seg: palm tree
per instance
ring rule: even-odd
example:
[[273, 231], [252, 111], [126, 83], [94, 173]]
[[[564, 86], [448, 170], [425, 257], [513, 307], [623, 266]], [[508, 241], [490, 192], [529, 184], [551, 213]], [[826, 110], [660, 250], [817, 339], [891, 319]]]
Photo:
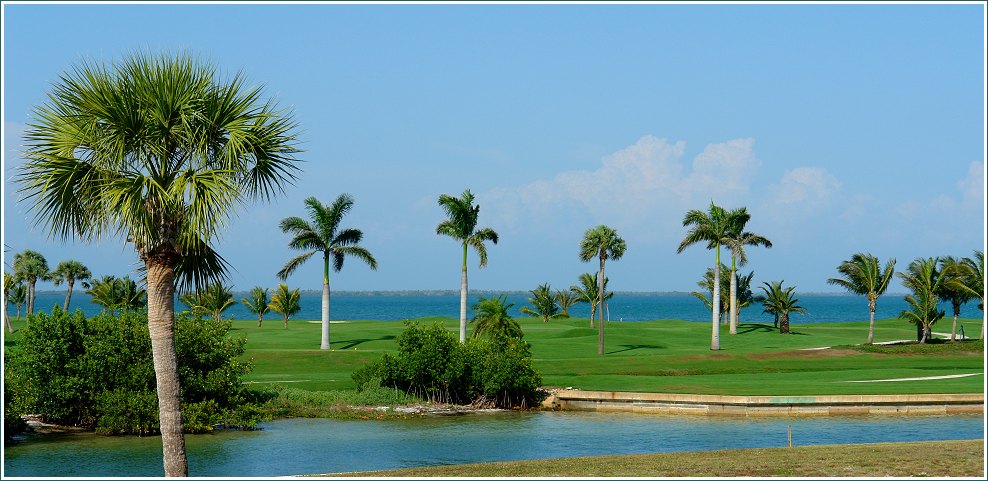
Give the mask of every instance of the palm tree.
[[300, 217], [294, 216], [283, 219], [280, 224], [281, 232], [293, 234], [293, 238], [289, 242], [289, 248], [306, 252], [288, 261], [276, 275], [285, 281], [291, 273], [316, 253], [323, 253], [322, 313], [321, 350], [330, 350], [330, 258], [334, 269], [337, 273], [342, 269], [345, 258], [351, 256], [360, 259], [369, 265], [372, 270], [377, 270], [377, 262], [368, 250], [358, 245], [363, 238], [362, 230], [350, 228], [339, 230], [342, 219], [354, 204], [353, 198], [345, 193], [339, 195], [332, 205], [328, 206], [323, 204], [314, 197], [306, 198], [304, 203], [311, 219], [311, 224]]
[[961, 312], [961, 306], [965, 303], [969, 301], [974, 297], [971, 292], [963, 288], [963, 279], [966, 269], [962, 261], [952, 256], [948, 256], [940, 259], [940, 266], [942, 274], [946, 276], [943, 284], [942, 297], [946, 300], [950, 302], [953, 309], [953, 319], [951, 331], [951, 341], [956, 341], [957, 322]]
[[4, 271], [3, 276], [3, 287], [4, 309], [4, 317], [5, 325], [9, 333], [14, 333], [9, 317], [8, 310], [8, 306], [11, 299], [11, 291], [18, 283], [17, 279], [8, 272]]
[[[719, 289], [714, 290], [714, 280], [716, 276], [715, 268], [708, 268], [705, 273], [703, 278], [697, 282], [697, 286], [702, 290], [690, 292], [691, 294], [702, 302], [709, 309], [713, 309], [713, 304], [712, 300], [714, 291], [719, 293], [721, 305], [729, 301], [728, 293], [725, 287], [728, 280], [724, 277], [719, 278]], [[721, 312], [720, 319], [722, 323], [727, 323], [727, 312]], [[721, 263], [720, 269], [725, 272], [728, 268]]]
[[559, 308], [550, 289], [548, 283], [538, 286], [536, 289], [529, 291], [533, 296], [527, 300], [533, 305], [534, 309], [527, 306], [520, 308], [520, 312], [536, 316], [541, 317], [544, 323], [548, 322], [550, 318], [560, 317]]
[[103, 306], [104, 311], [109, 311], [111, 316], [116, 315], [117, 309], [128, 311], [140, 309], [146, 305], [146, 290], [139, 288], [136, 282], [128, 276], [118, 278], [108, 275], [98, 279], [93, 279], [87, 292], [91, 297], [91, 302]]
[[894, 272], [895, 258], [888, 260], [883, 269], [878, 258], [870, 254], [856, 253], [848, 260], [841, 263], [837, 268], [842, 277], [827, 279], [828, 284], [837, 285], [853, 293], [866, 296], [868, 303], [870, 315], [869, 331], [866, 344], [872, 344], [874, 336], [874, 319], [877, 306], [877, 300], [887, 289]]
[[567, 310], [570, 308], [578, 301], [577, 294], [570, 290], [558, 289], [560, 290], [556, 290], [553, 297], [560, 310], [559, 317], [566, 318], [571, 317]]
[[762, 301], [761, 296], [756, 296], [751, 289], [751, 284], [754, 274], [753, 270], [752, 272], [745, 276], [738, 275], [736, 280], [737, 290], [736, 300], [738, 311], [738, 318], [740, 315], [740, 311], [745, 308], [750, 307], [753, 303]]
[[[985, 291], [984, 264], [984, 251], [974, 251], [974, 259], [967, 257], [960, 261], [959, 274], [952, 277], [949, 281], [954, 288], [968, 292], [973, 298], [977, 298], [979, 302], [978, 308], [984, 313], [984, 295]], [[980, 339], [984, 339], [985, 329], [985, 317], [982, 315], [983, 324]]]
[[[22, 283], [18, 281], [10, 290], [8, 300], [14, 303], [17, 309], [17, 318], [20, 319], [22, 307], [26, 302], [27, 287]], [[8, 324], [8, 330], [11, 328]]]
[[898, 273], [904, 286], [912, 290], [912, 294], [904, 296], [910, 309], [901, 311], [900, 316], [917, 325], [917, 336], [920, 343], [925, 343], [931, 336], [932, 325], [944, 316], [945, 312], [939, 309], [940, 296], [944, 288], [944, 283], [947, 279], [938, 268], [940, 264], [939, 258], [933, 257], [929, 258], [919, 258], [910, 263], [905, 272]]
[[466, 321], [468, 284], [467, 269], [467, 261], [468, 247], [473, 247], [479, 258], [479, 269], [487, 266], [487, 252], [484, 242], [489, 241], [496, 245], [498, 241], [498, 234], [491, 228], [477, 228], [480, 206], [473, 206], [474, 197], [468, 188], [459, 198], [444, 194], [440, 195], [438, 201], [448, 218], [437, 225], [436, 231], [438, 235], [446, 235], [462, 243], [463, 256], [461, 278], [460, 307], [460, 342], [464, 344], [466, 337]]
[[471, 321], [475, 323], [473, 337], [477, 338], [483, 335], [494, 336], [501, 335], [518, 338], [523, 337], [523, 332], [519, 324], [507, 312], [514, 304], [506, 304], [506, 295], [501, 297], [485, 298], [481, 297], [473, 307], [475, 315]]
[[289, 318], [301, 310], [299, 289], [289, 290], [287, 284], [280, 283], [276, 292], [271, 296], [271, 300], [268, 306], [270, 310], [283, 315], [284, 323], [284, 328], [287, 329]]
[[748, 262], [744, 246], [763, 246], [770, 249], [773, 245], [768, 239], [758, 234], [744, 231], [745, 225], [750, 219], [750, 215], [744, 206], [736, 210], [731, 211], [729, 223], [731, 227], [725, 242], [726, 247], [730, 248], [732, 259], [730, 281], [730, 293], [729, 297], [730, 321], [729, 333], [733, 335], [737, 333], [738, 316], [737, 273], [737, 266], [743, 266]]
[[189, 293], [179, 299], [194, 311], [199, 311], [211, 314], [214, 320], [221, 321], [223, 312], [235, 303], [231, 290], [219, 282], [214, 282], [202, 289], [198, 290], [194, 293]]
[[[583, 273], [579, 276], [580, 285], [571, 286], [570, 289], [577, 297], [577, 302], [582, 302], [590, 304], [591, 308], [590, 321], [590, 328], [594, 328], [594, 318], [599, 301], [599, 289], [598, 274]], [[613, 297], [613, 292], [607, 292], [604, 297], [605, 302]], [[605, 292], [609, 280], [605, 277], [604, 284]]]
[[[715, 267], [714, 286], [720, 287], [720, 246], [726, 243], [732, 228], [732, 219], [737, 219], [742, 216], [740, 208], [729, 212], [711, 202], [708, 213], [697, 210], [688, 211], [683, 220], [683, 227], [691, 227], [677, 249], [677, 254], [682, 252], [691, 245], [703, 242], [707, 243], [707, 249], [715, 249]], [[720, 315], [720, 292], [712, 298], [712, 319], [711, 350], [720, 350], [718, 319]]]
[[784, 280], [778, 282], [763, 282], [764, 286], [759, 286], [765, 294], [762, 301], [764, 308], [763, 312], [775, 315], [779, 320], [779, 332], [783, 334], [790, 332], [789, 325], [789, 315], [792, 313], [807, 313], [806, 309], [798, 304], [799, 300], [794, 295], [795, 286], [783, 287]]
[[[63, 310], [68, 311], [73, 290], [74, 284], [76, 280], [85, 281], [91, 278], [92, 274], [88, 268], [80, 262], [73, 260], [61, 261], [56, 267], [55, 270], [50, 273], [53, 284], [57, 286], [64, 282], [67, 284], [67, 291], [64, 303]], [[83, 282], [83, 287], [88, 288], [88, 283]]]
[[602, 299], [606, 290], [604, 285], [605, 275], [605, 263], [607, 259], [619, 260], [626, 251], [626, 242], [618, 236], [616, 231], [605, 225], [600, 225], [586, 231], [580, 246], [579, 256], [582, 261], [587, 262], [595, 258], [599, 259], [598, 296], [598, 305], [602, 307], [599, 312], [598, 333], [598, 354], [603, 356], [604, 336], [603, 311]]
[[34, 311], [35, 297], [35, 287], [38, 280], [46, 280], [49, 276], [49, 268], [45, 257], [41, 254], [35, 251], [29, 249], [19, 253], [15, 253], [13, 266], [16, 277], [26, 282], [26, 304], [27, 306], [26, 313], [29, 317]]
[[174, 342], [176, 284], [199, 288], [224, 275], [227, 264], [211, 245], [239, 207], [253, 200], [271, 200], [296, 178], [294, 123], [291, 114], [262, 99], [261, 87], [248, 87], [241, 73], [222, 80], [213, 66], [189, 54], [146, 54], [130, 55], [114, 66], [85, 62], [59, 77], [46, 103], [34, 109], [35, 122], [26, 128], [26, 161], [16, 179], [39, 224], [47, 226], [54, 237], [94, 240], [115, 236], [133, 245], [143, 266], [149, 301], [148, 319], [157, 388], [164, 471], [166, 476], [188, 476], [179, 396], [180, 390]]
[[258, 318], [258, 327], [261, 327], [262, 323], [263, 317], [269, 310], [268, 289], [257, 286], [250, 291], [248, 298], [242, 298], [241, 301], [250, 312], [257, 314]]

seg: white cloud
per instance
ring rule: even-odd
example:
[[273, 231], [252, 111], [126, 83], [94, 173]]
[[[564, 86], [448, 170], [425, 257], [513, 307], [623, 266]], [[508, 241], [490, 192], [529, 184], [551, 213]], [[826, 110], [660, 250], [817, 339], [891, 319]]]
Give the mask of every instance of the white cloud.
[[816, 167], [800, 167], [786, 172], [780, 181], [773, 189], [772, 201], [776, 204], [785, 207], [796, 208], [804, 210], [815, 210], [829, 203], [831, 199], [841, 188], [840, 182], [824, 168]]
[[958, 181], [957, 185], [961, 192], [962, 196], [962, 202], [967, 205], [972, 205], [983, 206], [985, 193], [985, 165], [981, 162], [970, 162], [966, 177]]

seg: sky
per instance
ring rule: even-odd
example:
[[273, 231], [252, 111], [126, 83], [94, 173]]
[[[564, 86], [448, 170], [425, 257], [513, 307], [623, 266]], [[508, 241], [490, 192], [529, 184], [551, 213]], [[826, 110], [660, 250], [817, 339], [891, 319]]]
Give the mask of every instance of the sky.
[[[121, 238], [94, 242], [52, 239], [20, 199], [13, 177], [22, 161], [23, 133], [59, 75], [85, 60], [112, 63], [136, 51], [189, 51], [215, 64], [226, 79], [239, 70], [298, 121], [303, 175], [281, 198], [243, 208], [215, 246], [233, 267], [228, 284], [236, 290], [277, 286], [276, 271], [295, 254], [277, 225], [284, 216], [305, 215], [303, 200], [311, 195], [328, 204], [344, 191], [356, 199], [341, 226], [359, 228], [380, 267], [375, 271], [353, 258], [331, 277], [333, 290], [459, 289], [461, 249], [453, 239], [436, 235], [436, 225], [445, 218], [437, 197], [472, 190], [480, 207], [479, 227], [493, 227], [500, 242], [488, 246], [489, 264], [482, 270], [473, 251], [468, 261], [471, 290], [530, 290], [543, 283], [564, 289], [599, 266], [578, 260], [579, 244], [586, 230], [601, 223], [613, 227], [628, 245], [624, 257], [606, 263], [610, 289], [620, 291], [691, 291], [715, 257], [703, 244], [675, 253], [687, 230], [681, 222], [688, 209], [747, 207], [752, 216], [746, 228], [770, 239], [774, 247], [746, 249], [755, 284], [780, 280], [802, 292], [838, 292], [825, 282], [856, 251], [897, 259], [899, 270], [918, 257], [967, 256], [985, 247], [985, 4], [377, 4], [27, 4], [3, 2], [3, 234], [5, 271], [16, 252], [31, 248], [45, 255], [51, 267], [68, 258], [84, 262], [97, 276], [135, 274], [137, 255]], [[291, 288], [320, 289], [322, 263], [314, 257], [287, 280]], [[905, 292], [897, 280], [890, 291]]]

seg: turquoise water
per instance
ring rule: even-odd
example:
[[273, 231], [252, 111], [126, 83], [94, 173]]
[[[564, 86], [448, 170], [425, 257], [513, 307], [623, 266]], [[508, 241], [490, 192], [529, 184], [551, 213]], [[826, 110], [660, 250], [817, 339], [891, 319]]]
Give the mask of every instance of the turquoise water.
[[[331, 317], [338, 320], [400, 320], [431, 316], [459, 317], [459, 294], [430, 295], [370, 294], [336, 293], [331, 298]], [[662, 319], [678, 319], [690, 321], [710, 321], [710, 312], [700, 301], [688, 294], [680, 293], [617, 293], [608, 304], [604, 315], [614, 321], [640, 321]], [[801, 305], [809, 311], [806, 315], [794, 314], [791, 319], [792, 324], [828, 322], [867, 321], [869, 313], [866, 300], [863, 296], [806, 294], [798, 296]], [[895, 317], [907, 307], [902, 295], [890, 294], [878, 298], [876, 319]], [[318, 293], [302, 295], [302, 311], [294, 319], [317, 320], [321, 318], [321, 298]], [[64, 292], [39, 292], [35, 309], [48, 311], [55, 305], [61, 306], [64, 301]], [[88, 315], [99, 313], [100, 307], [91, 303], [88, 295], [78, 292], [73, 294], [70, 310], [81, 309]], [[224, 317], [239, 319], [256, 319], [255, 315], [247, 310], [239, 301], [246, 293], [234, 293], [238, 302], [224, 312]], [[741, 310], [741, 322], [771, 322], [771, 317], [761, 313], [762, 309], [760, 305]], [[507, 293], [508, 302], [516, 304], [509, 312], [515, 317], [524, 317], [518, 310], [528, 304], [529, 293]], [[968, 303], [962, 307], [962, 317], [981, 318], [982, 314], [975, 303]], [[586, 304], [576, 304], [569, 312], [576, 317], [589, 317], [590, 311]], [[481, 296], [489, 297], [495, 294], [471, 294], [467, 299], [470, 306]], [[951, 305], [940, 303], [949, 318], [953, 315]], [[267, 314], [266, 319], [281, 319], [275, 314]], [[16, 309], [9, 305], [8, 310], [13, 313]]]
[[[930, 440], [975, 439], [984, 438], [984, 416], [862, 416], [811, 418], [738, 418], [608, 413], [555, 412], [507, 413], [427, 417], [405, 420], [373, 421], [340, 421], [324, 419], [292, 419], [263, 423], [263, 431], [219, 433], [186, 437], [190, 471], [193, 476], [226, 477], [263, 477], [389, 469], [421, 466], [596, 455], [694, 451], [787, 446], [787, 428], [791, 425], [794, 446]], [[89, 433], [46, 436], [6, 448], [4, 455], [4, 476], [55, 477], [113, 477], [162, 476], [160, 438], [102, 437]]]

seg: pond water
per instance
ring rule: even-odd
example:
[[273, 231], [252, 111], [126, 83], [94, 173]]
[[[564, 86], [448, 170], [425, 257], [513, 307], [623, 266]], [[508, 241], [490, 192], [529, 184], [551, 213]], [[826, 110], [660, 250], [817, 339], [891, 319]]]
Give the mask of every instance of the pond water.
[[[749, 418], [652, 415], [628, 413], [543, 412], [533, 413], [504, 412], [461, 416], [443, 416], [381, 421], [342, 421], [323, 419], [285, 419], [262, 424], [264, 430], [248, 432], [229, 431], [206, 435], [186, 436], [190, 471], [193, 476], [224, 477], [265, 477], [374, 470], [434, 465], [595, 455], [691, 451], [786, 446], [788, 426], [792, 425], [793, 445], [843, 444], [930, 440], [979, 439], [984, 438], [984, 417], [980, 415], [922, 416], [858, 416], [815, 418]], [[104, 437], [88, 433], [38, 436], [4, 450], [4, 477], [127, 477], [162, 476], [160, 438]]]

